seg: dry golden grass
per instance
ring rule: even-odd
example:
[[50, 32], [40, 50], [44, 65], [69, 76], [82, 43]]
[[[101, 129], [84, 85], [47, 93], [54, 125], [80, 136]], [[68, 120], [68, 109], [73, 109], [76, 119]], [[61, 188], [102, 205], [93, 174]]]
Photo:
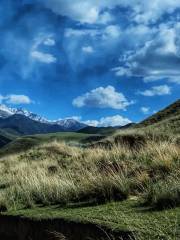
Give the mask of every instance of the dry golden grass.
[[36, 203], [49, 204], [66, 204], [70, 202], [88, 201], [98, 203], [114, 200], [121, 200], [125, 199], [130, 195], [144, 196], [145, 200], [151, 204], [158, 204], [158, 200], [163, 196], [168, 203], [173, 202], [174, 205], [179, 204], [177, 200], [180, 192], [180, 187], [177, 183], [180, 179], [178, 168], [180, 167], [180, 148], [172, 141], [155, 142], [150, 141], [143, 147], [136, 150], [124, 145], [115, 145], [110, 149], [101, 148], [85, 149], [75, 147], [71, 147], [63, 143], [55, 142], [48, 144], [41, 145], [22, 154], [12, 155], [0, 159], [0, 203], [1, 209], [10, 208], [16, 208], [19, 206], [33, 207]]

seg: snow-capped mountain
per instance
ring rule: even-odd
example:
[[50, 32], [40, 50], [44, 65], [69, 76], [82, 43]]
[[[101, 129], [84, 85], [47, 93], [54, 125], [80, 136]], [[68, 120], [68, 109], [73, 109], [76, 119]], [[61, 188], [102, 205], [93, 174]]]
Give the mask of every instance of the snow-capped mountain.
[[7, 107], [6, 105], [0, 104], [0, 118], [6, 118], [14, 114], [12, 109]]
[[45, 118], [37, 114], [35, 114], [31, 112], [20, 108], [18, 109], [14, 108], [10, 108], [3, 104], [0, 104], [0, 118], [2, 118], [4, 119], [14, 115], [22, 115], [28, 118], [37, 122], [44, 123], [52, 125], [59, 125], [63, 130], [68, 131], [76, 131], [81, 129], [87, 126], [87, 125], [84, 124], [77, 121], [78, 120], [70, 119], [64, 119], [52, 121], [48, 120]]
[[15, 114], [23, 115], [30, 118], [31, 119], [35, 121], [47, 123], [49, 121], [44, 118], [38, 115], [26, 110], [19, 108], [15, 109], [17, 108], [10, 108], [3, 104], [0, 104], [0, 118], [6, 118]]
[[43, 123], [48, 123], [49, 121], [43, 117], [41, 117], [41, 116], [26, 110], [22, 109], [14, 109], [13, 112], [14, 114], [18, 114], [23, 115], [30, 118], [31, 119], [35, 121], [37, 121]]
[[83, 123], [76, 121], [78, 120], [72, 119], [64, 119], [56, 121], [55, 122], [56, 124], [63, 127], [65, 129], [71, 129], [69, 130], [75, 131], [79, 130], [87, 126], [88, 125], [86, 125]]

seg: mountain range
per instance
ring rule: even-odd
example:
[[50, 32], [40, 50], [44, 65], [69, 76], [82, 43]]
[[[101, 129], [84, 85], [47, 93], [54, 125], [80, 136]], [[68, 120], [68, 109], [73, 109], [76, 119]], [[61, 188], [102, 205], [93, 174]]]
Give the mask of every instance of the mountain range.
[[38, 134], [54, 133], [59, 132], [76, 132], [84, 134], [97, 134], [106, 135], [115, 133], [117, 130], [121, 130], [129, 128], [147, 128], [160, 129], [164, 132], [170, 131], [174, 133], [180, 133], [180, 100], [178, 100], [172, 104], [168, 106], [164, 109], [154, 114], [141, 122], [136, 124], [132, 123], [122, 127], [92, 127], [73, 119], [63, 119], [55, 121], [50, 121], [38, 115], [33, 113], [26, 110], [20, 109], [10, 108], [4, 105], [0, 105], [0, 145], [2, 146], [11, 141], [19, 136]]
[[8, 132], [10, 131], [19, 135], [39, 134], [40, 133], [50, 133], [66, 131], [77, 131], [87, 126], [83, 123], [78, 122], [77, 120], [71, 119], [65, 119], [54, 121], [50, 121], [38, 115], [23, 109], [10, 108], [5, 105], [0, 104], [0, 129], [4, 129]]

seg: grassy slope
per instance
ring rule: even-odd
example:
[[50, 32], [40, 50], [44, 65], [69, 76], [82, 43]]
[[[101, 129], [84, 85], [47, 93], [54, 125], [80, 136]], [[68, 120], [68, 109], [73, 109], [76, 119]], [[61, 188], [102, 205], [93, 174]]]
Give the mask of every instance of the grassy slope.
[[131, 123], [124, 126], [118, 127], [97, 127], [89, 126], [82, 129], [77, 132], [81, 133], [96, 134], [100, 134], [106, 136], [112, 135], [112, 134], [116, 133], [117, 130], [123, 130], [131, 128], [136, 124], [133, 123]]
[[47, 142], [51, 142], [56, 140], [58, 141], [73, 142], [80, 143], [84, 141], [90, 137], [95, 136], [91, 134], [80, 133], [70, 132], [59, 132], [61, 133], [44, 134], [34, 135], [16, 138], [16, 139], [0, 149], [0, 157], [1, 155], [17, 153], [25, 151], [31, 148], [36, 146]]
[[[100, 225], [107, 225], [113, 229], [128, 230], [136, 231], [143, 234], [142, 238], [137, 239], [150, 240], [160, 239], [169, 240], [175, 240], [180, 239], [180, 208], [175, 208], [167, 210], [158, 211], [152, 210], [149, 208], [141, 207], [136, 200], [127, 200], [122, 202], [115, 202], [104, 204], [104, 205], [84, 207], [80, 205], [77, 207], [76, 205], [62, 208], [62, 207], [56, 205], [48, 207], [38, 207], [36, 206], [32, 209], [14, 211], [10, 210], [8, 214], [13, 215], [20, 215], [32, 218], [65, 218], [84, 222], [88, 221], [96, 223]], [[178, 167], [179, 159], [176, 155], [171, 158], [167, 158], [170, 151], [167, 145], [162, 152], [157, 149], [157, 156], [152, 148], [152, 152], [143, 153], [137, 158], [138, 162], [137, 169], [137, 173], [138, 181], [145, 181], [149, 174], [153, 174], [155, 182], [151, 183], [155, 186], [153, 190], [158, 194], [163, 189], [165, 189], [161, 197], [171, 197], [173, 189], [178, 188], [178, 180], [171, 189], [172, 178], [175, 176], [173, 174], [177, 171], [175, 178], [179, 177]], [[137, 134], [137, 137], [145, 132], [150, 132], [154, 134], [155, 130], [161, 133], [170, 133], [174, 136], [174, 133], [179, 133], [180, 122], [179, 105], [179, 101], [178, 101], [165, 110], [153, 116], [149, 119], [141, 123], [139, 129], [133, 128], [129, 134], [132, 135]], [[75, 135], [69, 133], [61, 133], [58, 138], [61, 140], [73, 141], [72, 140], [80, 142], [85, 139], [88, 135], [72, 133]], [[46, 141], [53, 140], [57, 135], [52, 134], [50, 135], [41, 135], [35, 136], [35, 140], [42, 143]], [[122, 154], [122, 158], [119, 156], [113, 156], [112, 161], [118, 161], [120, 160], [128, 163], [129, 159], [123, 161], [125, 155]], [[126, 131], [119, 131], [122, 135], [126, 135]], [[134, 158], [128, 168], [132, 165], [136, 158], [134, 154]], [[164, 178], [166, 179], [170, 175], [170, 179], [165, 183]], [[165, 186], [170, 187], [166, 192]], [[159, 195], [155, 195], [155, 199]], [[106, 158], [105, 155], [102, 159]]]
[[165, 119], [152, 125], [145, 127], [145, 129], [143, 130], [148, 131], [146, 130], [160, 132], [162, 133], [174, 135], [179, 135], [180, 133], [180, 113], [179, 115], [172, 117], [167, 118], [169, 119]]
[[78, 131], [80, 133], [95, 134], [109, 135], [112, 134], [116, 132], [116, 129], [112, 127], [96, 127], [88, 126], [90, 127], [86, 127]]
[[164, 109], [160, 111], [136, 125], [136, 127], [141, 128], [148, 127], [154, 129], [152, 128], [158, 129], [163, 132], [164, 131], [168, 132], [169, 131], [173, 133], [180, 133], [180, 100], [177, 100], [176, 102], [170, 105]]
[[0, 148], [4, 146], [12, 141], [17, 137], [17, 133], [8, 129], [7, 130], [1, 129], [0, 130]]
[[[155, 239], [174, 240], [178, 239], [178, 234], [177, 230], [180, 226], [180, 208], [175, 208], [168, 210], [157, 211], [149, 206], [149, 208], [141, 207], [136, 199], [142, 199], [142, 189], [144, 193], [151, 187], [155, 187], [153, 191], [159, 191], [155, 194], [161, 192], [156, 184], [161, 183], [160, 187], [162, 191], [166, 185], [165, 181], [169, 176], [171, 185], [174, 177], [178, 177], [179, 171], [179, 158], [178, 149], [173, 143], [162, 143], [158, 146], [154, 145], [149, 145], [146, 149], [139, 152], [132, 152], [125, 148], [116, 148], [112, 150], [98, 150], [73, 148], [59, 143], [53, 143], [38, 147], [18, 156], [8, 157], [1, 159], [0, 166], [1, 175], [0, 182], [1, 184], [0, 193], [4, 194], [7, 189], [7, 198], [5, 202], [13, 201], [13, 206], [10, 207], [8, 214], [13, 215], [23, 215], [28, 217], [41, 218], [66, 218], [71, 220], [84, 222], [88, 221], [103, 225], [107, 225], [113, 229], [126, 230], [126, 229], [136, 231], [143, 234], [141, 240]], [[92, 202], [96, 205], [89, 207], [93, 203], [86, 200], [86, 207], [84, 207], [84, 201], [80, 204], [81, 193], [87, 193], [88, 200], [92, 193], [94, 197], [104, 197], [107, 189], [107, 195], [113, 187], [118, 187], [120, 191], [128, 191], [130, 194], [128, 200], [116, 202], [112, 202], [97, 206], [98, 202]], [[170, 187], [166, 192], [159, 195], [155, 195], [155, 199], [163, 199], [165, 195], [171, 193], [172, 189]], [[37, 207], [40, 202], [43, 206], [52, 205], [49, 207]], [[171, 186], [178, 189], [178, 179], [176, 184]], [[135, 200], [130, 200], [133, 194]], [[74, 202], [74, 195], [78, 198]], [[28, 208], [33, 207], [25, 210], [16, 210]], [[160, 238], [163, 234], [165, 238]], [[29, 205], [20, 205], [25, 203]], [[16, 204], [15, 210], [12, 210]], [[63, 206], [64, 201], [67, 203]], [[176, 237], [172, 238], [175, 233]], [[93, 193], [98, 193], [97, 196]]]
[[180, 208], [173, 209], [162, 211], [149, 211], [149, 209], [144, 207], [138, 207], [137, 200], [128, 200], [123, 202], [114, 202], [102, 205], [91, 207], [81, 207], [77, 208], [72, 206], [73, 207], [62, 208], [58, 206], [46, 207], [43, 208], [41, 207], [28, 210], [14, 211], [9, 212], [8, 215], [18, 215], [27, 217], [31, 218], [46, 219], [60, 218], [67, 219], [80, 222], [91, 222], [97, 224], [101, 226], [105, 226], [109, 227], [114, 230], [128, 230], [133, 232], [137, 232], [141, 237], [140, 239], [152, 240], [159, 239], [169, 240], [171, 239], [175, 240], [180, 238], [180, 231], [178, 234], [178, 230], [180, 227]]

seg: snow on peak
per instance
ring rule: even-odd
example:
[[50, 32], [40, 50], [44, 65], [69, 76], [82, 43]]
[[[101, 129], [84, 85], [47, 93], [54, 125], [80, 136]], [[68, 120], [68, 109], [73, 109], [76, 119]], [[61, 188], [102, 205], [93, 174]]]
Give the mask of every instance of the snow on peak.
[[27, 117], [35, 121], [43, 123], [54, 124], [58, 125], [62, 127], [66, 130], [79, 130], [84, 127], [86, 126], [86, 125], [74, 119], [69, 118], [56, 120], [52, 121], [50, 121], [39, 115], [33, 113], [24, 109], [20, 108], [16, 109], [17, 108], [9, 108], [8, 106], [1, 104], [0, 105], [0, 118], [6, 118], [16, 114], [19, 114]]

